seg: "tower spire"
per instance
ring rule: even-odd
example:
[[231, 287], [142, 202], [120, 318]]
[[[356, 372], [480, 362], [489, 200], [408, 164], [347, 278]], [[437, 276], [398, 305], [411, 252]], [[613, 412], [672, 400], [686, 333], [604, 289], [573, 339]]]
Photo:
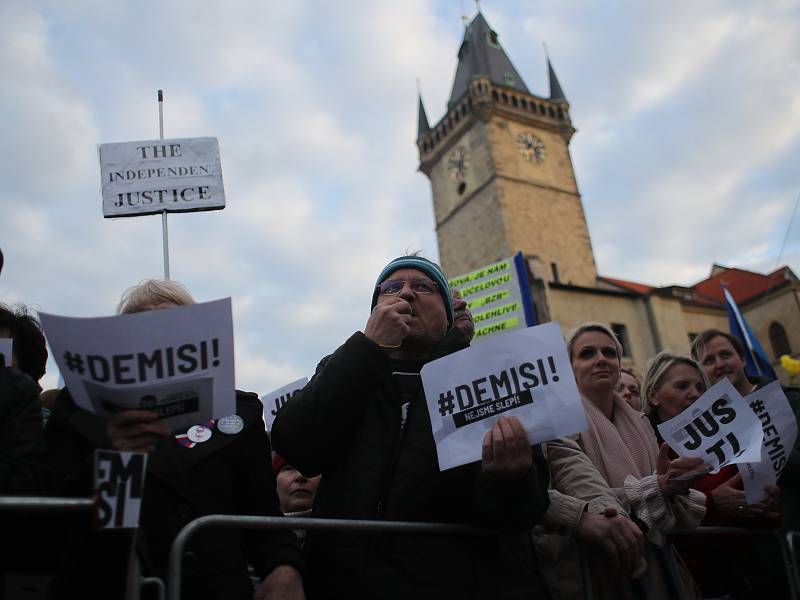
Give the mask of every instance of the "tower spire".
[[417, 78], [418, 104], [418, 133], [417, 140], [431, 131], [421, 95], [419, 80]]
[[562, 89], [550, 60], [549, 56], [547, 56], [547, 61], [549, 81], [549, 86], [550, 92], [549, 97], [553, 100], [566, 100], [566, 97]]

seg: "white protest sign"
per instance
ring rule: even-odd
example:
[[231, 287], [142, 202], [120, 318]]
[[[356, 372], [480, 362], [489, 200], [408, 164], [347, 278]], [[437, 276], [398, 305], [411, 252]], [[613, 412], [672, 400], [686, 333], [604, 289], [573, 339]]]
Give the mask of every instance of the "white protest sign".
[[527, 279], [527, 272], [522, 254], [518, 252], [516, 256], [496, 262], [465, 274], [449, 279], [449, 287], [458, 290], [472, 312], [475, 329], [473, 345], [486, 339], [490, 336], [526, 327], [534, 324], [530, 295]]
[[104, 217], [138, 216], [164, 212], [182, 212], [221, 209], [225, 207], [225, 201], [218, 141], [212, 137], [202, 137], [101, 144], [98, 148], [101, 172]]
[[308, 382], [308, 378], [304, 377], [286, 385], [263, 396], [262, 401], [264, 408], [264, 419], [267, 432], [271, 430], [278, 410], [296, 394], [300, 390], [306, 386]]
[[97, 528], [138, 528], [140, 511], [145, 480], [147, 453], [123, 452], [99, 449], [95, 451], [94, 475], [96, 498]]
[[518, 417], [524, 426], [531, 445], [586, 430], [588, 425], [558, 323], [552, 322], [540, 326], [513, 331], [501, 336], [491, 337], [478, 346], [466, 349], [427, 364], [422, 369], [421, 374], [441, 471], [481, 459], [483, 437], [501, 415]]
[[10, 338], [0, 338], [0, 367], [7, 367], [12, 365], [12, 360], [13, 340]]
[[713, 467], [712, 473], [718, 472], [720, 468], [728, 464], [750, 462], [760, 460], [760, 451], [763, 435], [760, 422], [746, 402], [727, 378], [723, 378], [709, 389], [689, 407], [673, 418], [658, 425], [658, 429], [663, 438], [680, 457], [699, 457]]
[[40, 314], [42, 325], [61, 372], [76, 404], [103, 417], [130, 409], [154, 411], [167, 429], [173, 431], [236, 413], [235, 400], [231, 303], [229, 298], [211, 302], [111, 317], [77, 318]]
[[778, 381], [775, 381], [747, 396], [745, 400], [761, 422], [763, 434], [760, 462], [751, 462], [737, 465], [742, 478], [748, 504], [760, 502], [767, 498], [764, 486], [775, 486], [796, 440], [798, 431], [797, 422], [791, 407]]

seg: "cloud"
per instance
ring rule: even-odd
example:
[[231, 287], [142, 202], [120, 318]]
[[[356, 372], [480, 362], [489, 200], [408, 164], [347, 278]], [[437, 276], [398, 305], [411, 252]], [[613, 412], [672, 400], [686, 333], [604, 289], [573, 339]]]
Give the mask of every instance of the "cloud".
[[[108, 220], [101, 217], [96, 143], [157, 138], [156, 89], [163, 89], [166, 137], [213, 135], [220, 138], [227, 204], [223, 211], [169, 216], [171, 271], [200, 300], [233, 297], [238, 386], [263, 393], [313, 371], [317, 362], [365, 324], [374, 277], [383, 265], [406, 248], [421, 248], [435, 260], [437, 251], [429, 181], [416, 170], [416, 78], [432, 123], [445, 113], [464, 27], [453, 2], [254, 2], [198, 3], [0, 2], [0, 69], [7, 84], [0, 88], [0, 136], [9, 148], [0, 164], [0, 239], [7, 261], [0, 285], [3, 300], [30, 302], [50, 313], [86, 316], [111, 313], [125, 287], [162, 273], [160, 217]], [[544, 41], [569, 99], [576, 132], [571, 150], [601, 273], [655, 283], [690, 283], [706, 275], [712, 262], [771, 269], [797, 192], [796, 157], [800, 147], [800, 23], [791, 3], [676, 2], [669, 5], [570, 2], [522, 4], [508, 0], [483, 7], [488, 19], [531, 91], [547, 94]], [[799, 267], [796, 226], [783, 255], [795, 269]]]

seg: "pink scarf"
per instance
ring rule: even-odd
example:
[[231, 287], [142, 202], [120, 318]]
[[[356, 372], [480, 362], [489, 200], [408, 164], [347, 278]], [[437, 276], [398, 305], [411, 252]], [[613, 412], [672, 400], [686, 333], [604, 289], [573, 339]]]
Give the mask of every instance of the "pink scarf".
[[614, 393], [614, 421], [609, 420], [593, 402], [582, 395], [582, 400], [586, 413], [589, 426], [587, 431], [580, 434], [582, 445], [589, 458], [612, 488], [624, 487], [625, 478], [630, 475], [640, 478], [653, 474], [656, 468], [657, 447], [653, 432], [642, 413], [634, 410], [618, 395]]

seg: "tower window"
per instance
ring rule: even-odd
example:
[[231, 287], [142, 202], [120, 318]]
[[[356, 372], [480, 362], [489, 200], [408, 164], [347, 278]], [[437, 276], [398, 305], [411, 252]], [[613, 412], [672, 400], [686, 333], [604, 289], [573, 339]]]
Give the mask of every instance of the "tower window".
[[540, 114], [544, 115], [546, 114], [546, 110], [543, 104], [539, 104], [539, 110]]
[[466, 184], [463, 181], [459, 183], [457, 190], [458, 194], [461, 195], [463, 194], [466, 188]]
[[769, 336], [773, 351], [776, 360], [779, 360], [781, 356], [785, 354], [791, 356], [791, 348], [789, 342], [788, 337], [784, 328], [779, 322], [773, 321], [769, 328]]
[[525, 99], [523, 98], [524, 99], [520, 99], [520, 104], [522, 109], [527, 110], [527, 103]]
[[504, 91], [501, 96], [502, 98], [503, 103], [508, 104], [508, 96]]
[[619, 342], [622, 347], [622, 356], [627, 357], [631, 356], [630, 348], [626, 326], [624, 324], [612, 323], [610, 328], [617, 338]]
[[496, 90], [492, 90], [492, 96], [494, 101], [499, 101], [499, 98], [498, 94]]
[[556, 262], [551, 262], [551, 269], [553, 281], [556, 283], [560, 283], [560, 276], [558, 266]]
[[514, 86], [515, 86], [516, 82], [513, 73], [509, 72], [505, 72], [504, 75], [504, 81], [507, 85]]
[[494, 31], [490, 30], [487, 35], [488, 43], [492, 46], [499, 49], [499, 45], [497, 33]]
[[516, 97], [512, 96], [511, 99], [512, 106], [517, 107], [518, 107], [518, 101]]
[[549, 115], [550, 117], [555, 118], [555, 113], [552, 107], [549, 107], [548, 109]]

